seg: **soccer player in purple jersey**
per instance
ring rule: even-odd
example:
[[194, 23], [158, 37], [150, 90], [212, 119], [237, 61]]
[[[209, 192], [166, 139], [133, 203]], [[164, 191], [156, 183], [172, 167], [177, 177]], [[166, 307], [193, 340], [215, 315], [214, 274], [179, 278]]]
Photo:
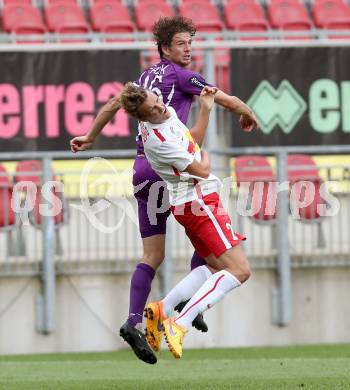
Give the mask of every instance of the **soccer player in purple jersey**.
[[[159, 206], [168, 195], [163, 184], [165, 193], [160, 192], [157, 196], [150, 196], [150, 191], [153, 185], [162, 179], [153, 171], [144, 154], [142, 140], [139, 133], [137, 140], [137, 155], [134, 165], [135, 173], [133, 179], [134, 186], [147, 182], [135, 195], [138, 205], [140, 231], [143, 243], [144, 254], [142, 260], [136, 267], [131, 279], [130, 293], [129, 316], [126, 323], [120, 328], [120, 334], [130, 345], [139, 359], [151, 364], [157, 363], [156, 356], [150, 348], [143, 333], [140, 329], [142, 322], [142, 314], [151, 289], [151, 285], [156, 270], [164, 259], [165, 248], [166, 221], [170, 213], [169, 209], [160, 213]], [[143, 72], [135, 83], [151, 90], [162, 97], [165, 104], [174, 108], [180, 120], [186, 123], [194, 96], [199, 96], [205, 85], [209, 85], [201, 75], [189, 69], [191, 62], [191, 44], [196, 31], [193, 21], [179, 16], [162, 18], [154, 25], [153, 32], [160, 56], [161, 61]], [[88, 149], [105, 126], [114, 116], [120, 107], [119, 95], [108, 101], [101, 109], [95, 119], [91, 128], [85, 136], [76, 137], [71, 140], [71, 151], [76, 152]], [[250, 131], [257, 126], [257, 121], [254, 115], [247, 105], [238, 98], [227, 94], [220, 90], [215, 94], [215, 102], [235, 114], [240, 115], [239, 121], [243, 130]], [[203, 258], [194, 253], [191, 263], [191, 270], [206, 263]], [[200, 315], [193, 325], [203, 331], [207, 331], [206, 325]], [[202, 140], [195, 137], [203, 137], [203, 134], [192, 134], [199, 144]]]

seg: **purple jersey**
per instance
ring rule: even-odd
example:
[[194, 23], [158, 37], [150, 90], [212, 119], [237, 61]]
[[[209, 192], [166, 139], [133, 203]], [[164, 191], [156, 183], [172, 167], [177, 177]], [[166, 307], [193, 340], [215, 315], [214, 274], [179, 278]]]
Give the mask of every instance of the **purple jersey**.
[[[142, 73], [138, 80], [134, 82], [138, 85], [151, 90], [159, 96], [161, 96], [166, 106], [170, 106], [174, 108], [179, 119], [186, 125], [194, 95], [199, 96], [204, 86], [209, 85], [201, 75], [191, 70], [182, 67], [163, 58], [160, 62], [154, 65]], [[142, 140], [138, 136], [138, 152], [143, 154], [143, 147]]]

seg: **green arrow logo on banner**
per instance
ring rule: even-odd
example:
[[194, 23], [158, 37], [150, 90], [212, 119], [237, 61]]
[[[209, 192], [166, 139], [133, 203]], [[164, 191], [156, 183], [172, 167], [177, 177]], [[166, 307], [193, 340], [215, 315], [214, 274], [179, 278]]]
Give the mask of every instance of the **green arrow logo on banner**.
[[264, 80], [259, 85], [250, 98], [247, 103], [253, 110], [259, 120], [261, 130], [268, 135], [277, 124], [286, 135], [291, 132], [294, 127], [304, 113], [307, 107], [305, 102], [303, 99], [290, 83], [290, 82], [284, 79], [276, 90], [268, 81]]

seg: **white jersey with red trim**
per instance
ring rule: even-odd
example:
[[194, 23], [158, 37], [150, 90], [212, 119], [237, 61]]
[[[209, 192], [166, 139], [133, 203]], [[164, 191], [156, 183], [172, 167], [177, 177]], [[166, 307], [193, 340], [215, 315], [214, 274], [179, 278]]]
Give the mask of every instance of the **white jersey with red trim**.
[[200, 147], [194, 140], [188, 129], [178, 118], [175, 111], [172, 107], [167, 107], [172, 116], [165, 122], [161, 124], [153, 124], [149, 122], [140, 122], [140, 128], [143, 141], [145, 154], [152, 167], [161, 178], [166, 182], [170, 197], [170, 204], [174, 206], [183, 204], [214, 192], [219, 192], [222, 185], [220, 180], [211, 173], [207, 179], [192, 175], [184, 171], [194, 160], [201, 161]]

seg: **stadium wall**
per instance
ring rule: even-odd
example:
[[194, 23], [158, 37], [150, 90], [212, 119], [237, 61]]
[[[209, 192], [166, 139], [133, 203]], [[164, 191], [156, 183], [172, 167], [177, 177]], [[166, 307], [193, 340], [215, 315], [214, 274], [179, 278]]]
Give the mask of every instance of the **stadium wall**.
[[[301, 344], [350, 342], [350, 307], [348, 298], [350, 274], [350, 268], [312, 268], [310, 269], [294, 269], [292, 274], [293, 286], [293, 317], [289, 326], [283, 327], [272, 325], [271, 318], [271, 292], [276, 282], [275, 273], [271, 270], [255, 270], [252, 277], [245, 286], [233, 292], [219, 304], [205, 314], [209, 327], [209, 334], [203, 334], [193, 330], [187, 335], [185, 343], [187, 348], [199, 348]], [[0, 354], [17, 354], [78, 351], [105, 351], [125, 348], [127, 346], [118, 335], [118, 329], [127, 316], [128, 304], [128, 290], [130, 274], [116, 275], [82, 276], [58, 277], [56, 288], [56, 330], [52, 334], [44, 335], [36, 331], [36, 317], [37, 297], [40, 292], [40, 284], [38, 278], [2, 278], [0, 285]], [[156, 280], [152, 299], [157, 297], [159, 289]], [[182, 277], [183, 273], [177, 272], [174, 276], [174, 282]], [[13, 305], [1, 306], [7, 302]], [[17, 294], [22, 290], [22, 295]]]

